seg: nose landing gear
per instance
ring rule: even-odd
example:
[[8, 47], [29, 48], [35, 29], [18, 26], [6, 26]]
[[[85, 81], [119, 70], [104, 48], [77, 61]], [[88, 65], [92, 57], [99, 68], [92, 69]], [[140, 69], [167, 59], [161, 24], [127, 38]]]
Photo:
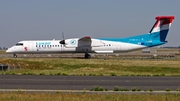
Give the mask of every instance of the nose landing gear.
[[12, 57], [17, 58], [17, 55], [15, 54], [12, 55], [14, 56]]

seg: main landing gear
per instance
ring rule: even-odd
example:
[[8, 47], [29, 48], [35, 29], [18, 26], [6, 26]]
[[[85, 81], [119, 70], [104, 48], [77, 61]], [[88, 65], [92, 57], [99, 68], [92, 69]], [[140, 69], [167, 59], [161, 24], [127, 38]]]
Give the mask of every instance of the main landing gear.
[[15, 54], [12, 55], [14, 56], [12, 57], [17, 58], [17, 55]]
[[85, 58], [86, 59], [91, 58], [91, 55], [87, 53], [86, 52], [84, 56]]

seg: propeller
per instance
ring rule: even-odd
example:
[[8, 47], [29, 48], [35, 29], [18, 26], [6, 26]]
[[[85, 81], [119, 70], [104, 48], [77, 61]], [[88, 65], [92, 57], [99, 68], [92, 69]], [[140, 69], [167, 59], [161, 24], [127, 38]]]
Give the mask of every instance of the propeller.
[[64, 33], [65, 32], [62, 32], [62, 37], [64, 39], [59, 42], [61, 44], [65, 44]]

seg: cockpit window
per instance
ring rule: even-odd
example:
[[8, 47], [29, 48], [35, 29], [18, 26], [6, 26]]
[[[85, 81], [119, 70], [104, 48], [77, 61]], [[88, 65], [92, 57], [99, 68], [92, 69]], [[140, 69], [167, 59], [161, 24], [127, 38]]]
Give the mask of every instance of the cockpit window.
[[18, 43], [14, 46], [23, 46], [23, 43]]

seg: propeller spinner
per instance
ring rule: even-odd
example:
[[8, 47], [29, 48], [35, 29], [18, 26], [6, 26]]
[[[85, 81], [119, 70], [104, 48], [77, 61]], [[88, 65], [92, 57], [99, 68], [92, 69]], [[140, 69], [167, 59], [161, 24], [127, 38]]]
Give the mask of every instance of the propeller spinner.
[[62, 40], [58, 43], [62, 44], [65, 44], [65, 40]]

